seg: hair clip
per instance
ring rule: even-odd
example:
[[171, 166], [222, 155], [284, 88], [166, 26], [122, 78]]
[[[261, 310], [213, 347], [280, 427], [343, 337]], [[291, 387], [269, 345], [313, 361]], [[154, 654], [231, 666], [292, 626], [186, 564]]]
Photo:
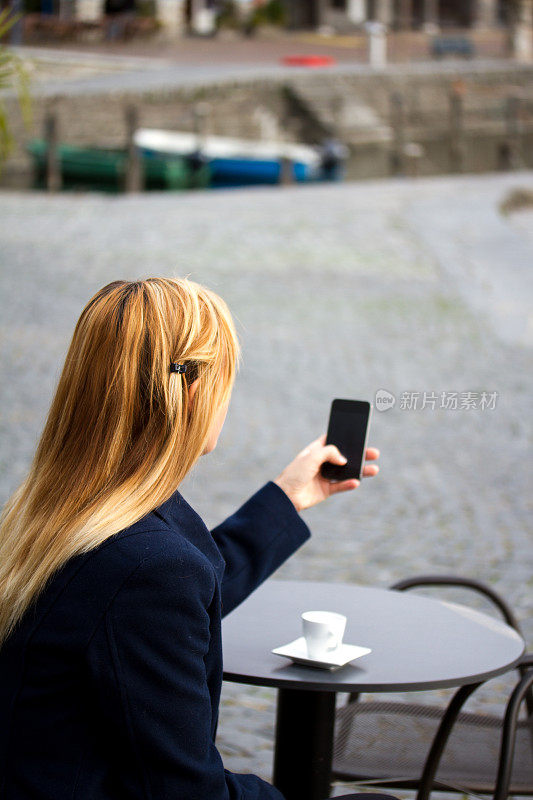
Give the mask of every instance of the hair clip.
[[170, 367], [170, 372], [173, 373], [185, 373], [187, 369], [187, 365], [185, 364], [181, 364], [173, 362], [171, 362]]

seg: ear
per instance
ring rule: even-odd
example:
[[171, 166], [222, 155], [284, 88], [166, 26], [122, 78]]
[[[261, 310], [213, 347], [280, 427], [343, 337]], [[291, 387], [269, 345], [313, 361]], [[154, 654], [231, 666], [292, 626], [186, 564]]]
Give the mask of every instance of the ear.
[[198, 387], [199, 379], [197, 377], [189, 387], [188, 390], [188, 399], [189, 411], [196, 391]]

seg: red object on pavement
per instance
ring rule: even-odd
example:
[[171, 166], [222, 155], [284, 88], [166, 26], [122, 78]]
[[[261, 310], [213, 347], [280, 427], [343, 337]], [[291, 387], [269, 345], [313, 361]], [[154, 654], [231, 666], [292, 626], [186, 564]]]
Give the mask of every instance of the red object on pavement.
[[294, 66], [308, 66], [312, 67], [319, 66], [328, 66], [336, 63], [336, 60], [332, 56], [318, 55], [295, 55], [293, 56], [286, 56], [282, 58], [282, 63]]

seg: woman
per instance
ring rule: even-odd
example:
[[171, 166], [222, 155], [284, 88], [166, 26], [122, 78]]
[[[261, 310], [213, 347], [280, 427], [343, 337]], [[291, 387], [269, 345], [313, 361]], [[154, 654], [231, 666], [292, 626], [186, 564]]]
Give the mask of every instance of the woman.
[[[213, 451], [224, 421], [241, 351], [231, 316], [222, 298], [191, 280], [155, 278], [136, 282], [116, 281], [102, 288], [85, 307], [76, 326], [59, 384], [28, 477], [5, 506], [0, 529], [0, 796], [5, 800], [265, 800], [280, 800], [282, 794], [255, 775], [226, 772], [214, 743], [222, 678], [221, 613], [229, 613], [311, 536], [299, 513], [335, 492], [354, 489], [358, 481], [329, 484], [318, 476], [322, 461], [344, 462], [340, 452], [320, 437], [211, 533], [177, 488], [201, 455]], [[375, 461], [379, 451], [369, 448], [365, 458]], [[365, 475], [377, 474], [377, 465], [366, 465]]]

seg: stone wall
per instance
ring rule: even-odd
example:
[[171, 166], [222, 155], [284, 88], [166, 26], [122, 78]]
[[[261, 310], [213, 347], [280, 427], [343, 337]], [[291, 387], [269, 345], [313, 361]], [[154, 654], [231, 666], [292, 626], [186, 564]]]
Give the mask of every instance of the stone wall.
[[[342, 140], [388, 146], [384, 130], [390, 123], [390, 104], [392, 91], [400, 92], [404, 98], [408, 123], [418, 128], [420, 137], [438, 137], [440, 128], [447, 125], [449, 95], [452, 84], [460, 84], [464, 99], [465, 125], [473, 131], [488, 124], [493, 126], [493, 133], [504, 127], [505, 97], [518, 92], [524, 99], [525, 124], [533, 124], [533, 67], [515, 66], [488, 71], [462, 70], [459, 77], [451, 68], [448, 72], [418, 73], [398, 70], [366, 75], [312, 74], [285, 81], [254, 80], [220, 84], [192, 90], [179, 89], [138, 93], [114, 93], [103, 95], [71, 95], [48, 99], [36, 97], [33, 102], [33, 124], [31, 130], [25, 131], [15, 99], [8, 99], [9, 112], [17, 145], [1, 176], [3, 183], [20, 182], [20, 175], [29, 174], [31, 162], [24, 149], [27, 139], [41, 135], [46, 108], [53, 107], [58, 117], [60, 141], [72, 144], [88, 144], [119, 147], [125, 144], [125, 109], [132, 101], [138, 107], [140, 126], [190, 131], [195, 129], [194, 109], [202, 102], [207, 110], [205, 128], [207, 133], [256, 139], [280, 139], [319, 142], [330, 129]], [[367, 127], [361, 131], [362, 120]]]
[[125, 109], [133, 102], [138, 109], [140, 126], [188, 131], [195, 130], [195, 110], [201, 102], [206, 108], [205, 127], [206, 133], [255, 139], [264, 138], [298, 138], [298, 120], [292, 119], [279, 85], [266, 82], [251, 83], [218, 85], [192, 90], [181, 89], [140, 93], [114, 93], [102, 95], [66, 95], [46, 99], [38, 96], [33, 99], [33, 123], [30, 130], [24, 128], [20, 112], [14, 97], [7, 101], [9, 116], [16, 141], [16, 145], [2, 176], [4, 184], [16, 181], [31, 168], [31, 161], [25, 151], [25, 144], [31, 138], [41, 136], [47, 109], [53, 109], [57, 116], [59, 128], [59, 141], [71, 144], [91, 144], [101, 146], [124, 147], [126, 134]]

